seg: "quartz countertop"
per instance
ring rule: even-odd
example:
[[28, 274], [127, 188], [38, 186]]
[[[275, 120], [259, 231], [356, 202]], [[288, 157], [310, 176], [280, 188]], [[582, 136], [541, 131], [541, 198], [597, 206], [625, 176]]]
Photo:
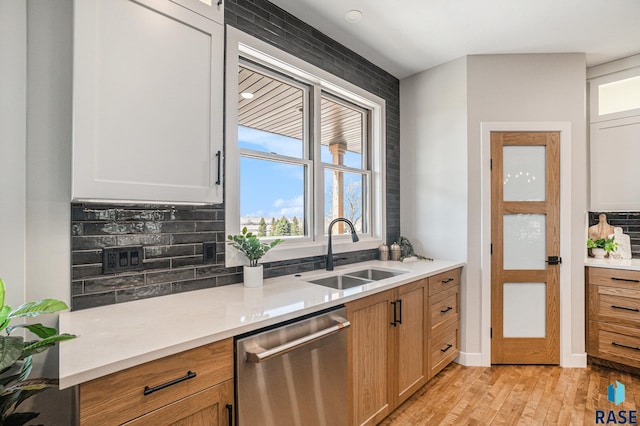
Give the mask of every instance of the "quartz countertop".
[[640, 271], [640, 259], [603, 259], [587, 258], [585, 261], [585, 266], [591, 267], [595, 267], [615, 269], [622, 269], [627, 270]]
[[239, 284], [158, 297], [60, 314], [60, 332], [77, 334], [77, 339], [60, 342], [59, 367], [59, 386], [63, 389], [147, 362], [227, 338], [242, 334], [351, 301], [423, 278], [463, 266], [463, 262], [437, 260], [408, 262], [371, 261], [336, 267], [334, 273], [361, 269], [369, 266], [407, 271], [397, 276], [345, 290], [337, 290], [306, 282], [310, 279], [319, 278], [332, 274], [322, 269], [294, 275], [265, 279], [262, 288], [247, 288]]

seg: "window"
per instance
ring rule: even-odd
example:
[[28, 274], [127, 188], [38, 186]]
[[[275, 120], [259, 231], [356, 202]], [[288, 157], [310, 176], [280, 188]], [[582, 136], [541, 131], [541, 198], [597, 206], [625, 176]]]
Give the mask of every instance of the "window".
[[[283, 238], [286, 243], [278, 246], [267, 255], [266, 262], [325, 254], [328, 222], [340, 216], [352, 220], [361, 241], [355, 245], [345, 234], [349, 232], [342, 222], [334, 225], [334, 252], [371, 249], [380, 244], [385, 233], [384, 197], [384, 100], [230, 27], [228, 34], [227, 58], [225, 171], [226, 175], [225, 202], [226, 234], [236, 234], [245, 226], [266, 241], [272, 238]], [[242, 260], [234, 250], [227, 250], [227, 266], [240, 265]]]

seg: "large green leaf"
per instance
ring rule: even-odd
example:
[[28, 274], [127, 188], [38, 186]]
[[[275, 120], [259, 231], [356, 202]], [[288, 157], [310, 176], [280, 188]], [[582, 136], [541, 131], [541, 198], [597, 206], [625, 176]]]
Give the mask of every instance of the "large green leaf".
[[12, 326], [7, 328], [7, 333], [11, 333], [14, 329], [21, 328], [25, 328], [27, 329], [39, 337], [44, 339], [56, 335], [59, 331], [55, 328], [47, 327], [39, 323], [35, 324], [23, 324]]
[[43, 299], [43, 300], [26, 303], [20, 306], [10, 313], [9, 318], [28, 317], [34, 317], [43, 314], [49, 314], [68, 309], [67, 304], [59, 300], [53, 299]]
[[23, 338], [18, 336], [0, 336], [0, 370], [11, 366], [21, 357], [23, 352], [24, 346]]
[[6, 289], [3, 281], [0, 277], [0, 306], [4, 306], [5, 297]]
[[52, 336], [42, 340], [38, 341], [33, 341], [25, 343], [22, 352], [22, 358], [36, 354], [42, 352], [52, 346], [57, 342], [72, 339], [77, 336], [65, 333], [64, 334]]
[[11, 312], [12, 308], [6, 305], [1, 307], [0, 310], [0, 331], [4, 330], [9, 324], [10, 322], [9, 315]]

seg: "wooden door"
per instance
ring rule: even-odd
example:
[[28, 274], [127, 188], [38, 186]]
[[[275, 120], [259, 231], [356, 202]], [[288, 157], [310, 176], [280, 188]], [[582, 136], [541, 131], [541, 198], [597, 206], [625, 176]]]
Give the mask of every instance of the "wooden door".
[[492, 260], [491, 265], [492, 287], [492, 364], [559, 364], [559, 266], [552, 256], [559, 256], [559, 185], [560, 167], [559, 132], [491, 132], [492, 240]]
[[394, 345], [397, 351], [397, 372], [394, 376], [395, 400], [394, 406], [398, 406], [423, 385], [427, 381], [428, 375], [427, 344], [428, 319], [427, 308], [428, 299], [427, 290], [427, 279], [423, 279], [398, 288], [398, 297], [396, 301], [396, 308], [398, 320], [395, 329], [395, 341]]
[[392, 376], [393, 354], [392, 337], [390, 320], [393, 316], [390, 303], [395, 300], [395, 290], [389, 290], [347, 304], [348, 316], [351, 326], [348, 330], [349, 342], [349, 378], [350, 416], [352, 425], [375, 425], [391, 412], [393, 404]]

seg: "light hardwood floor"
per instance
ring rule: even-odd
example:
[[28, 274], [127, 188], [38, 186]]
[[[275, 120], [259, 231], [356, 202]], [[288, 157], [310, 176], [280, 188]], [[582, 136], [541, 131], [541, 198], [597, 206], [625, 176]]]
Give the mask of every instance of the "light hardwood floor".
[[[605, 410], [605, 420], [610, 410], [635, 410], [640, 400], [640, 377], [598, 366], [590, 366], [585, 369], [573, 369], [548, 366], [519, 366], [465, 367], [452, 363], [429, 382], [380, 424], [388, 426], [415, 425], [596, 425], [596, 410]], [[626, 401], [617, 406], [607, 400], [607, 387], [616, 380], [625, 385]]]

